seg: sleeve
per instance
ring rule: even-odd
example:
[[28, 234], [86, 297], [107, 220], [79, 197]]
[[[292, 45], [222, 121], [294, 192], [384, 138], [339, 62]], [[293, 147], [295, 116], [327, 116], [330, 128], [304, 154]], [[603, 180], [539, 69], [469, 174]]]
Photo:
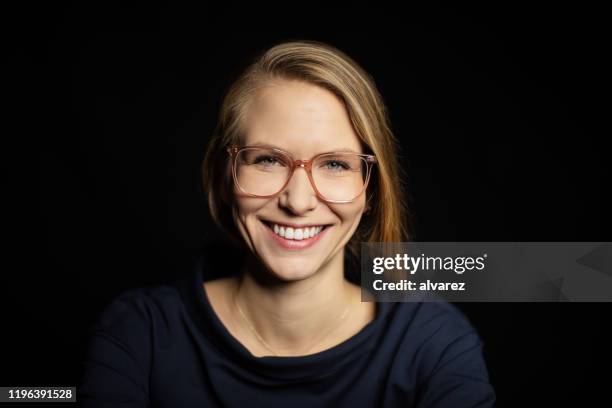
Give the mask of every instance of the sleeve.
[[[485, 408], [494, 407], [496, 399], [495, 391], [489, 381], [489, 377], [483, 354], [483, 344], [478, 334], [466, 321], [462, 321], [462, 316], [458, 319], [446, 323], [438, 330], [427, 348], [429, 355], [427, 359], [429, 367], [427, 376], [418, 389], [417, 408]], [[457, 325], [458, 321], [464, 324]]]
[[90, 328], [88, 343], [82, 365], [82, 375], [79, 387], [77, 387], [77, 400], [80, 406], [86, 408], [143, 408], [151, 406], [149, 399], [149, 378], [151, 355], [151, 321], [147, 306], [146, 295], [136, 290], [129, 290], [120, 295], [106, 306], [97, 322]]

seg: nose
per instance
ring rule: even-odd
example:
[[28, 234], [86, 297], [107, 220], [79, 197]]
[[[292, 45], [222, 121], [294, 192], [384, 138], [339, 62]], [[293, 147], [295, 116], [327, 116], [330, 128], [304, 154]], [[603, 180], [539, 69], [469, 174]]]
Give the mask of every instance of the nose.
[[293, 213], [298, 214], [303, 214], [315, 208], [317, 204], [318, 199], [312, 185], [311, 184], [306, 169], [299, 165], [295, 170], [292, 176], [280, 197], [280, 205], [288, 209]]

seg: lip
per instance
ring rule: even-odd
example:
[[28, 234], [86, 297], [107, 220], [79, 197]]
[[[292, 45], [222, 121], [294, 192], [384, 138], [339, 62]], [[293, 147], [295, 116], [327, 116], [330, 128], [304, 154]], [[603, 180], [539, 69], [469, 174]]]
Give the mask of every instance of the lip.
[[[278, 245], [286, 249], [291, 250], [299, 250], [311, 247], [317, 243], [321, 239], [323, 235], [327, 233], [328, 225], [324, 224], [316, 224], [319, 225], [324, 225], [325, 227], [320, 233], [313, 237], [305, 239], [299, 240], [289, 240], [282, 237], [276, 234], [270, 227], [267, 223], [267, 220], [260, 220], [260, 221], [271, 237]], [[283, 224], [291, 226], [296, 224]], [[313, 223], [312, 226], [316, 226]]]

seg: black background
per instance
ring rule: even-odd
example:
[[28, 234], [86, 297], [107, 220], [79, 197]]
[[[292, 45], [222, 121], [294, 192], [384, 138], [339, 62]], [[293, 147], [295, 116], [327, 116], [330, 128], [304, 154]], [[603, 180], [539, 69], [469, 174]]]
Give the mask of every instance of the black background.
[[[611, 133], [600, 125], [609, 94], [604, 87], [604, 59], [609, 52], [602, 10], [551, 3], [474, 4], [460, 8], [436, 5], [423, 9], [366, 4], [288, 3], [282, 6], [205, 5], [151, 4], [125, 5], [86, 2], [71, 4], [25, 4], [2, 11], [3, 132], [2, 147], [5, 252], [0, 280], [2, 339], [1, 385], [77, 385], [87, 330], [107, 302], [125, 289], [168, 281], [185, 269], [204, 243], [214, 241], [216, 234], [199, 189], [200, 166], [208, 136], [212, 132], [222, 94], [232, 77], [253, 54], [283, 40], [312, 39], [327, 42], [346, 52], [372, 74], [389, 108], [393, 131], [402, 144], [401, 157], [417, 241], [610, 241], [605, 191], [609, 188], [605, 140]], [[492, 383], [498, 393], [498, 406], [608, 405], [611, 304], [565, 303], [464, 303], [459, 304], [482, 335]]]

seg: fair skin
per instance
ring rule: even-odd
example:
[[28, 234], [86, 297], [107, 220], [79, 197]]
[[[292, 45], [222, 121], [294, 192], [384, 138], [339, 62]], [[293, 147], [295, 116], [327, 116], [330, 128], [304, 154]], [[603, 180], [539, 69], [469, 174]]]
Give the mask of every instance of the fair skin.
[[[248, 197], [234, 189], [234, 213], [236, 224], [252, 253], [248, 259], [241, 274], [233, 277], [206, 282], [204, 288], [214, 310], [229, 332], [255, 356], [273, 355], [246, 324], [234, 302], [234, 298], [251, 324], [267, 345], [279, 356], [296, 356], [312, 354], [332, 347], [352, 337], [375, 318], [375, 302], [361, 302], [361, 288], [345, 280], [343, 263], [345, 247], [357, 228], [366, 205], [365, 193], [350, 203], [335, 204], [327, 203], [318, 197], [310, 184], [305, 169], [298, 168], [284, 190], [272, 198]], [[295, 159], [310, 159], [318, 153], [347, 149], [362, 153], [362, 148], [343, 104], [334, 94], [320, 87], [300, 81], [282, 80], [274, 81], [260, 91], [249, 106], [242, 124], [245, 136], [244, 145], [266, 144], [275, 146], [292, 154]], [[287, 250], [272, 239], [263, 220], [302, 225], [306, 224], [327, 225], [327, 231], [314, 246], [297, 250]]]

